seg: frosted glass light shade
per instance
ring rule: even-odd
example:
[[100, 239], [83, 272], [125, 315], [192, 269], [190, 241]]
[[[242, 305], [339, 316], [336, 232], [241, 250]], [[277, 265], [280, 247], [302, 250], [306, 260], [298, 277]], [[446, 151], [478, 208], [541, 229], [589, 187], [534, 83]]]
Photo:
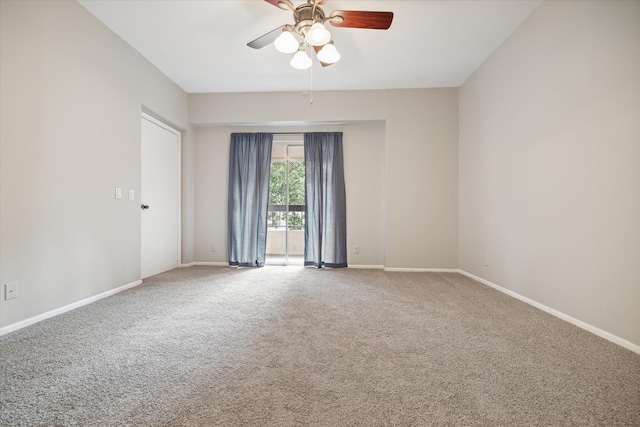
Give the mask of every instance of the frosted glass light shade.
[[299, 50], [294, 56], [290, 63], [291, 66], [296, 69], [300, 69], [300, 70], [309, 68], [312, 64], [311, 58], [307, 55], [305, 51]]
[[327, 29], [321, 23], [317, 22], [311, 26], [305, 35], [305, 39], [308, 44], [315, 46], [321, 46], [325, 44], [330, 41], [331, 35]]
[[317, 54], [317, 58], [323, 63], [328, 64], [332, 64], [340, 60], [340, 54], [332, 43], [325, 45]]
[[291, 32], [287, 31], [283, 31], [274, 42], [275, 48], [279, 51], [283, 53], [292, 53], [298, 50], [299, 45], [297, 41]]

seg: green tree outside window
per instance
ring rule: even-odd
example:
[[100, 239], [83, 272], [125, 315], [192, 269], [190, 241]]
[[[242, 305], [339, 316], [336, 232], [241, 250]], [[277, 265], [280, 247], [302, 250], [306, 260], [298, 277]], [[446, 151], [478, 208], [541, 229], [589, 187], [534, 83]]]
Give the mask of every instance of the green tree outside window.
[[[287, 205], [287, 168], [288, 166], [289, 189], [288, 205], [304, 205], [305, 201], [305, 167], [304, 162], [287, 162], [277, 161], [272, 163], [271, 167], [269, 189], [269, 205]], [[283, 226], [286, 224], [286, 216], [288, 216], [288, 223], [291, 228], [301, 228], [304, 224], [304, 212], [286, 212], [270, 211], [268, 214], [268, 225], [272, 227]]]

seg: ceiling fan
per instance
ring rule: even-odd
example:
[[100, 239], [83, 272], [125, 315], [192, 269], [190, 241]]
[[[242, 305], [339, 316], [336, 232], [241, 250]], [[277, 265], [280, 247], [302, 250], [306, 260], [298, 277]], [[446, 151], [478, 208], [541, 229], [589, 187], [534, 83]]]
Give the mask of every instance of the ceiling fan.
[[304, 69], [309, 68], [313, 62], [306, 52], [307, 47], [312, 47], [316, 53], [318, 59], [323, 66], [331, 65], [340, 59], [340, 55], [334, 45], [331, 35], [324, 25], [327, 22], [336, 27], [342, 27], [387, 30], [393, 21], [393, 12], [336, 10], [327, 15], [320, 6], [324, 4], [326, 0], [309, 0], [295, 8], [290, 0], [263, 0], [282, 9], [292, 11], [295, 23], [283, 25], [267, 33], [248, 43], [249, 47], [259, 49], [273, 43], [278, 51], [285, 53], [296, 53], [290, 63], [293, 68]]

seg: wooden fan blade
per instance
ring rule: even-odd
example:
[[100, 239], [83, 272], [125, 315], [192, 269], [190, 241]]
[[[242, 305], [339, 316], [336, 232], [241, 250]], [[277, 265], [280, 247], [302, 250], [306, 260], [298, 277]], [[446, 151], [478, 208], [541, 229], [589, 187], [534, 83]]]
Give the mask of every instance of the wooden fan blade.
[[275, 6], [284, 10], [291, 10], [291, 11], [295, 10], [290, 0], [263, 0]]
[[393, 12], [361, 11], [350, 11], [336, 10], [331, 13], [328, 20], [333, 26], [340, 27], [356, 28], [375, 29], [385, 30], [389, 28], [393, 19]]
[[260, 49], [274, 42], [282, 32], [286, 25], [283, 25], [267, 33], [248, 43], [246, 45], [255, 49]]

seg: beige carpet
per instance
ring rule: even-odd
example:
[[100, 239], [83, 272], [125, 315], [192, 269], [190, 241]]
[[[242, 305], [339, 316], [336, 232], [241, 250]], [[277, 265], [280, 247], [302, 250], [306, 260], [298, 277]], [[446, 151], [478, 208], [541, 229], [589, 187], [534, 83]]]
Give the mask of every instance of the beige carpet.
[[85, 426], [297, 426], [436, 426], [440, 425], [557, 426], [640, 426], [640, 356], [457, 274], [397, 273], [368, 270], [322, 270], [282, 267], [237, 270], [225, 267], [194, 267], [176, 270], [146, 280], [141, 286], [1, 337], [0, 342], [0, 426], [80, 425]]

